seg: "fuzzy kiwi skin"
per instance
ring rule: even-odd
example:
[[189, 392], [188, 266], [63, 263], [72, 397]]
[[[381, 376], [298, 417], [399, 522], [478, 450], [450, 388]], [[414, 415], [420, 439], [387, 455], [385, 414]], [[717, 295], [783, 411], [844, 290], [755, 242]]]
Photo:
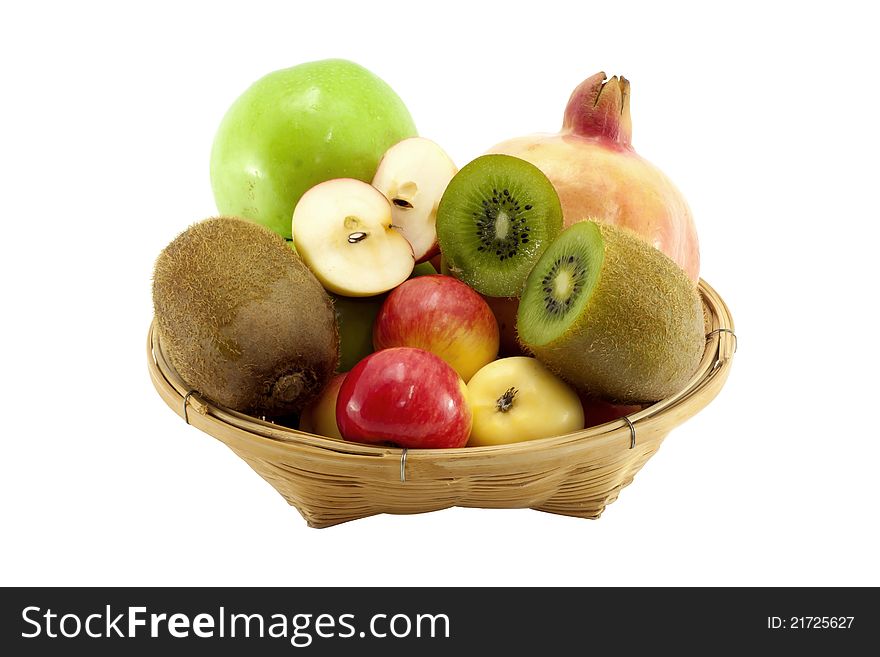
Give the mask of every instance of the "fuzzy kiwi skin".
[[318, 395], [335, 371], [339, 356], [339, 340], [332, 302], [322, 286], [284, 239], [265, 227], [239, 218], [219, 217], [196, 223], [182, 233], [164, 249], [156, 261], [153, 279], [154, 312], [162, 346], [178, 374], [202, 396], [218, 404], [250, 415], [275, 417], [297, 412]]
[[550, 341], [526, 340], [522, 330], [522, 310], [527, 304], [542, 303], [539, 264], [529, 277], [518, 315], [518, 336], [537, 358], [583, 393], [601, 396], [619, 403], [649, 403], [661, 400], [681, 390], [696, 371], [705, 349], [703, 304], [695, 287], [683, 270], [661, 252], [625, 229], [593, 222], [582, 222], [564, 231], [557, 239], [562, 239], [573, 230], [581, 231], [585, 238], [600, 236], [604, 256], [598, 277], [585, 307], [567, 330]]

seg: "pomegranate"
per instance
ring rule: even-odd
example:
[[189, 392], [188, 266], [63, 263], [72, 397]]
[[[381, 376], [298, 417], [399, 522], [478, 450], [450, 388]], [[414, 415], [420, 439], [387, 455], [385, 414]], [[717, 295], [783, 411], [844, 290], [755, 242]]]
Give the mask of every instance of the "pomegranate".
[[499, 329], [499, 336], [500, 340], [499, 357], [524, 356], [532, 355], [518, 342], [516, 331], [516, 321], [519, 304], [519, 298], [493, 297], [481, 295], [487, 303], [496, 319]]
[[513, 155], [533, 163], [547, 175], [559, 194], [566, 227], [581, 220], [592, 219], [622, 226], [634, 231], [681, 266], [694, 282], [699, 279], [699, 246], [695, 227], [690, 210], [682, 194], [661, 171], [636, 153], [631, 144], [630, 83], [624, 78], [615, 76], [606, 81], [606, 73], [600, 72], [581, 83], [573, 92], [565, 110], [562, 129], [559, 134], [535, 134], [506, 141], [491, 148], [488, 152]]

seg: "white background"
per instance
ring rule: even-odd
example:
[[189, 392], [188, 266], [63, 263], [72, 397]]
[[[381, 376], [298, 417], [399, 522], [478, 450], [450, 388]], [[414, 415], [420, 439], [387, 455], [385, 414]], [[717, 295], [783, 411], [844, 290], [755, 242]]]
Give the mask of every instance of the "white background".
[[[327, 2], [150, 3], [138, 11], [121, 3], [18, 3], [0, 19], [0, 145], [3, 422], [0, 458], [0, 583], [7, 585], [879, 585], [877, 536], [880, 465], [877, 322], [878, 245], [878, 50], [872, 22], [859, 3], [737, 3], [718, 10], [710, 3], [463, 2]], [[535, 131], [556, 131], [571, 88], [599, 69], [631, 79], [635, 148], [667, 172], [689, 199], [700, 231], [704, 276], [729, 303], [736, 323], [740, 346], [728, 384], [709, 407], [675, 431], [598, 522], [519, 510], [454, 509], [420, 516], [379, 516], [317, 531], [225, 446], [186, 424], [165, 406], [149, 383], [144, 346], [151, 315], [150, 276], [158, 251], [188, 224], [215, 213], [207, 164], [214, 131], [228, 106], [252, 81], [273, 70], [324, 57], [352, 58], [383, 77], [405, 100], [422, 134], [440, 142], [461, 166], [499, 140]]]

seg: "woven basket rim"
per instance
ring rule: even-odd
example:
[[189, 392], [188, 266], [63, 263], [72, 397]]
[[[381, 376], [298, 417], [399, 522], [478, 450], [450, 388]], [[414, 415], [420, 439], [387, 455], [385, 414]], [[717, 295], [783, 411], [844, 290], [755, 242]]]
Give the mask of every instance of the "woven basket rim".
[[443, 459], [482, 458], [494, 455], [509, 455], [590, 442], [603, 443], [607, 440], [621, 440], [622, 448], [631, 448], [630, 437], [636, 442], [640, 426], [662, 422], [669, 423], [671, 416], [675, 416], [674, 426], [690, 418], [713, 399], [726, 379], [737, 346], [732, 316], [724, 301], [708, 283], [700, 279], [698, 288], [707, 312], [707, 337], [704, 355], [696, 372], [684, 388], [677, 393], [626, 417], [564, 435], [492, 446], [428, 449], [403, 449], [395, 447], [358, 443], [312, 434], [240, 413], [205, 400], [182, 380], [165, 357], [155, 327], [155, 319], [150, 325], [147, 337], [148, 367], [153, 384], [166, 403], [189, 423], [193, 413], [230, 425], [248, 434], [248, 438], [256, 442], [267, 441], [275, 446], [306, 447], [352, 455], [384, 457], [405, 454], [407, 458]]

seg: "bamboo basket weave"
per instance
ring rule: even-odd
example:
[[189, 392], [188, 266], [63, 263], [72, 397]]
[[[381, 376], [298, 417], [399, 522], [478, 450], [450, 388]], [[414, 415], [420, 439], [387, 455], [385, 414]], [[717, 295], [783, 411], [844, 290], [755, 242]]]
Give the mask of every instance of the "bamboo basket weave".
[[212, 405], [190, 389], [169, 364], [152, 324], [147, 343], [149, 372], [154, 385], [164, 401], [188, 423], [225, 443], [299, 511], [311, 527], [324, 527], [381, 513], [406, 514], [434, 511], [455, 506], [493, 508], [530, 508], [552, 513], [585, 518], [597, 518], [657, 450], [668, 432], [697, 413], [716, 396], [728, 376], [736, 346], [732, 318], [722, 298], [702, 280], [699, 287], [706, 311], [707, 331], [706, 349], [697, 372], [683, 390], [628, 417], [563, 436], [498, 446], [449, 449], [404, 449], [358, 444], [309, 434]]

